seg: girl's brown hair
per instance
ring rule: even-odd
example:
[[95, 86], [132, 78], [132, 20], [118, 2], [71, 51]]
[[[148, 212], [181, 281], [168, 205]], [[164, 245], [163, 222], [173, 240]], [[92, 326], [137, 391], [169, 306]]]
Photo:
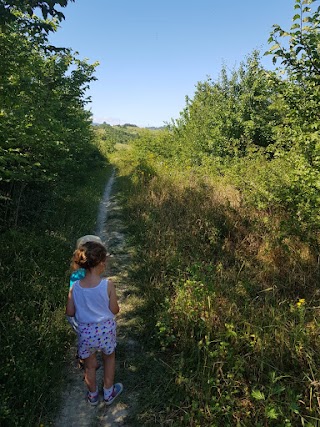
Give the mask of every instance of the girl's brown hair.
[[74, 251], [72, 259], [72, 266], [74, 270], [79, 268], [83, 268], [89, 270], [95, 267], [101, 262], [105, 261], [107, 257], [107, 251], [105, 247], [101, 244], [96, 242], [91, 242], [91, 241], [83, 244], [77, 249]]

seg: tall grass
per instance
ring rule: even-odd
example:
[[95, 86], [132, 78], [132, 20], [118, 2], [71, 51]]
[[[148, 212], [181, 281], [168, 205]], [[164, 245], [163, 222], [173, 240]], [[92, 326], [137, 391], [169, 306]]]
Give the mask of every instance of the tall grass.
[[235, 189], [227, 179], [199, 168], [172, 169], [164, 159], [147, 154], [142, 157], [133, 149], [117, 153], [114, 158], [122, 175], [126, 217], [132, 237], [138, 250], [135, 271], [132, 276], [149, 302], [149, 311], [144, 319], [149, 326], [149, 340], [156, 342], [154, 350], [162, 352], [168, 368], [161, 387], [165, 390], [170, 383], [170, 399], [167, 392], [157, 401], [142, 405], [140, 416], [145, 425], [232, 426], [315, 426], [320, 421], [319, 356], [319, 270], [317, 248], [294, 234], [283, 236], [282, 224], [286, 217], [286, 212], [255, 208], [247, 203], [243, 193]]
[[64, 364], [70, 340], [74, 338], [64, 316], [66, 298], [68, 289], [69, 261], [77, 238], [82, 234], [94, 233], [98, 207], [104, 187], [112, 168], [99, 158], [97, 167], [70, 177], [69, 181], [57, 186], [35, 221], [3, 232], [0, 237], [0, 278], [1, 284], [0, 291], [1, 309], [0, 313], [1, 335], [1, 363], [0, 367], [1, 387], [0, 418], [1, 426], [16, 427], [45, 424], [50, 417], [51, 411], [55, 411], [59, 402], [59, 388], [63, 383]]

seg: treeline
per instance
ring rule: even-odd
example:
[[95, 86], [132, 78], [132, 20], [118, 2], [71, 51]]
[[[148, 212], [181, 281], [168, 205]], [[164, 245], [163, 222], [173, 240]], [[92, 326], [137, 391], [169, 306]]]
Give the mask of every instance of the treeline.
[[157, 395], [152, 388], [144, 394], [153, 398], [141, 400], [139, 418], [142, 425], [235, 426], [317, 426], [320, 420], [319, 397], [319, 288], [320, 137], [319, 133], [320, 77], [319, 33], [320, 9], [314, 0], [294, 0], [293, 26], [287, 31], [275, 25], [269, 39], [271, 56], [279, 69], [267, 71], [261, 64], [259, 53], [254, 52], [229, 74], [223, 67], [219, 78], [199, 82], [193, 98], [188, 100], [179, 118], [161, 132], [144, 134], [129, 145], [128, 150], [116, 151], [111, 157], [118, 167], [125, 195], [125, 213], [138, 253], [132, 277], [148, 302], [145, 317], [146, 346], [155, 341], [158, 360], [164, 360], [162, 373], [157, 380]]
[[85, 108], [88, 101], [86, 90], [94, 78], [95, 65], [79, 59], [70, 49], [53, 47], [49, 42], [50, 33], [57, 30], [59, 22], [63, 17], [60, 6], [67, 6], [68, 0], [50, 1], [0, 0], [0, 7], [0, 260], [0, 301], [1, 346], [0, 387], [1, 392], [0, 423], [3, 427], [48, 425], [50, 416], [59, 406], [60, 388], [63, 384], [64, 364], [70, 341], [74, 339], [65, 320], [65, 301], [68, 288], [69, 262], [78, 235], [94, 233], [98, 207], [107, 177], [108, 169], [105, 159], [95, 144], [90, 114]]
[[1, 24], [0, 45], [2, 58], [0, 66], [1, 108], [0, 137], [1, 142], [0, 153], [0, 226], [2, 230], [28, 221], [43, 209], [43, 204], [50, 196], [57, 184], [76, 176], [80, 179], [85, 173], [83, 169], [84, 157], [89, 169], [91, 160], [95, 162], [99, 152], [91, 145], [92, 137], [91, 120], [90, 113], [83, 108], [89, 100], [84, 96], [89, 84], [95, 78], [93, 74], [95, 66], [77, 58], [70, 49], [56, 48], [49, 44], [49, 33], [57, 30], [58, 21], [42, 20], [35, 15], [36, 7], [41, 4], [46, 17], [49, 12], [57, 16], [48, 6], [57, 3], [66, 5], [67, 1], [57, 2], [22, 2], [15, 2], [16, 6], [10, 6], [12, 2], [2, 2], [1, 6], [7, 13], [7, 20]]

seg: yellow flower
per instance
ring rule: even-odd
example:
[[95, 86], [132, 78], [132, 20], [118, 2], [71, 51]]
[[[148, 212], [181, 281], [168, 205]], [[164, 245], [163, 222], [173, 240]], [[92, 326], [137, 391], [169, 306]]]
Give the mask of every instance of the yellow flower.
[[305, 304], [305, 299], [299, 299], [299, 300], [296, 304], [297, 307], [299, 308]]

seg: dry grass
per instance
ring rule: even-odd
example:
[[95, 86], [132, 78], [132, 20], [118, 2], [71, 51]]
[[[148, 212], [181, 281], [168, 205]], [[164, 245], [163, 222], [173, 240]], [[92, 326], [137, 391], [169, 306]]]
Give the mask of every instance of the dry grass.
[[[314, 247], [297, 236], [291, 235], [283, 236], [281, 213], [269, 211], [258, 211], [241, 200], [241, 194], [223, 179], [201, 175], [198, 170], [174, 171], [163, 164], [159, 166], [153, 159], [150, 166], [131, 170], [132, 175], [123, 175], [126, 213], [132, 236], [139, 248], [136, 275], [146, 298], [150, 301], [151, 313], [146, 321], [152, 325], [159, 346], [168, 356], [172, 368], [171, 379], [175, 393], [163, 413], [162, 425], [170, 424], [174, 412], [180, 421], [173, 425], [247, 425], [281, 425], [292, 426], [307, 422], [310, 416], [320, 420], [317, 387], [312, 386], [319, 374], [319, 343], [316, 337], [319, 324], [317, 319], [319, 300], [317, 285], [319, 278], [319, 267]], [[180, 403], [183, 395], [185, 403], [183, 409]]]

